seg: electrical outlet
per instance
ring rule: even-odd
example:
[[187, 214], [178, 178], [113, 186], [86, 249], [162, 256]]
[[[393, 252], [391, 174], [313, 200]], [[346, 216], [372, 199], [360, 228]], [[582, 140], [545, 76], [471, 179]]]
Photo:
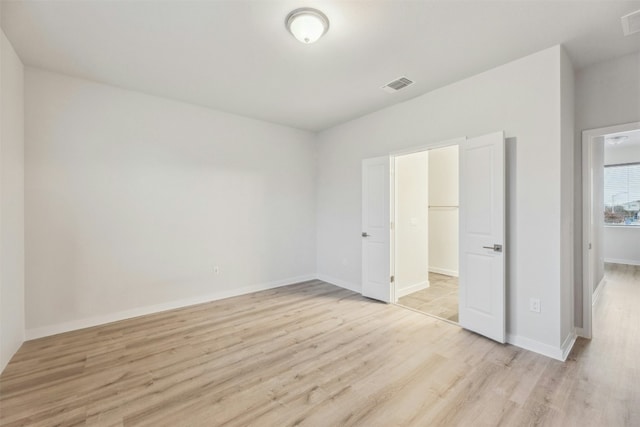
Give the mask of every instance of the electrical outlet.
[[213, 269], [213, 270], [215, 274], [219, 274], [220, 272], [220, 270], [218, 266], [214, 266]]
[[530, 311], [538, 313], [542, 312], [541, 311], [541, 306], [540, 299], [535, 298], [531, 298], [529, 307]]

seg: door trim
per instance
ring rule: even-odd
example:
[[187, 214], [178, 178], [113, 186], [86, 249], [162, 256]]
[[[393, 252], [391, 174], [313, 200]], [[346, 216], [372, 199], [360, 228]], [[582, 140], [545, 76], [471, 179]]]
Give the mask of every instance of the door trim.
[[589, 244], [592, 240], [591, 229], [589, 226], [589, 215], [593, 205], [591, 195], [593, 190], [590, 179], [589, 172], [592, 162], [592, 151], [595, 138], [609, 134], [640, 129], [640, 122], [629, 123], [605, 127], [586, 130], [582, 132], [582, 238], [582, 290], [583, 302], [582, 306], [583, 316], [583, 324], [582, 328], [577, 328], [578, 335], [590, 339], [593, 335], [593, 297], [594, 281], [590, 274], [592, 270], [589, 254]]
[[440, 141], [435, 141], [395, 151], [389, 153], [390, 157], [400, 156], [405, 155], [446, 147], [454, 145], [458, 145], [466, 141], [467, 137], [463, 136], [462, 137], [458, 137]]

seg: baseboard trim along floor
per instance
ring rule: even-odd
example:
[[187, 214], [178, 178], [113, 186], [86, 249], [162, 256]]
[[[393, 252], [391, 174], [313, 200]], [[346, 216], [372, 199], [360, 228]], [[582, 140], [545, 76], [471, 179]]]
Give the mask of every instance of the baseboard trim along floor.
[[30, 340], [101, 325], [142, 316], [214, 301], [247, 294], [316, 279], [316, 274], [310, 274], [253, 285], [218, 292], [169, 302], [136, 308], [128, 310], [80, 319], [70, 321], [26, 330], [25, 335], [26, 340]]

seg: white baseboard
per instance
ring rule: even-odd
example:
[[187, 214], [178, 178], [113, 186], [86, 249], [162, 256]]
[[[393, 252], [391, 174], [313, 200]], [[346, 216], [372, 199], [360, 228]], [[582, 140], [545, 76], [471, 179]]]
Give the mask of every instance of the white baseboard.
[[341, 287], [350, 290], [359, 294], [361, 293], [362, 289], [361, 285], [357, 285], [346, 281], [322, 274], [318, 274], [316, 277], [317, 279], [339, 287]]
[[617, 259], [605, 258], [604, 261], [606, 263], [622, 264], [627, 265], [633, 265], [640, 266], [640, 260], [621, 259]]
[[592, 305], [595, 305], [598, 299], [601, 294], [603, 288], [606, 284], [606, 279], [607, 278], [603, 277], [596, 288], [592, 296]]
[[429, 267], [429, 272], [455, 277], [458, 277], [459, 275], [458, 271], [450, 270], [437, 267]]
[[52, 325], [39, 327], [26, 330], [26, 340], [30, 340], [76, 330], [105, 324], [136, 317], [218, 300], [279, 287], [315, 279], [316, 274], [300, 276], [228, 290], [222, 291], [215, 293], [148, 306], [97, 316], [69, 321]]
[[396, 299], [424, 289], [429, 288], [430, 283], [428, 280], [414, 284], [401, 288], [396, 285], [395, 295]]
[[10, 361], [19, 349], [20, 347], [23, 343], [25, 340], [23, 335], [20, 340], [17, 342], [12, 343], [13, 345], [10, 350], [7, 354], [7, 359], [0, 359], [0, 374], [2, 373]]
[[591, 339], [591, 337], [589, 336], [587, 336], [585, 329], [581, 327], [576, 327], [575, 330], [577, 337], [581, 337], [589, 339]]
[[561, 346], [557, 347], [528, 338], [510, 334], [507, 334], [507, 341], [508, 343], [521, 348], [538, 353], [551, 358], [562, 361], [565, 361], [576, 339], [576, 335], [574, 330]]
[[566, 338], [561, 347], [562, 349], [562, 361], [566, 361], [567, 358], [573, 347], [575, 343], [577, 338], [577, 334], [575, 330], [574, 330], [570, 332], [570, 333]]

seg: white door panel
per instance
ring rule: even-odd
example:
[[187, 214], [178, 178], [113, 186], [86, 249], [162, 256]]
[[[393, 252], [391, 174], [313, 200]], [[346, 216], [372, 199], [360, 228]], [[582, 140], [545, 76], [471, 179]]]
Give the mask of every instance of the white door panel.
[[459, 321], [461, 326], [486, 336], [499, 342], [505, 342], [505, 257], [504, 253], [505, 221], [505, 173], [504, 136], [502, 132], [469, 139], [460, 145], [460, 238]]
[[390, 157], [380, 157], [376, 158], [363, 160], [362, 167], [362, 257], [362, 295], [371, 298], [386, 302], [391, 302], [390, 265], [390, 175]]

